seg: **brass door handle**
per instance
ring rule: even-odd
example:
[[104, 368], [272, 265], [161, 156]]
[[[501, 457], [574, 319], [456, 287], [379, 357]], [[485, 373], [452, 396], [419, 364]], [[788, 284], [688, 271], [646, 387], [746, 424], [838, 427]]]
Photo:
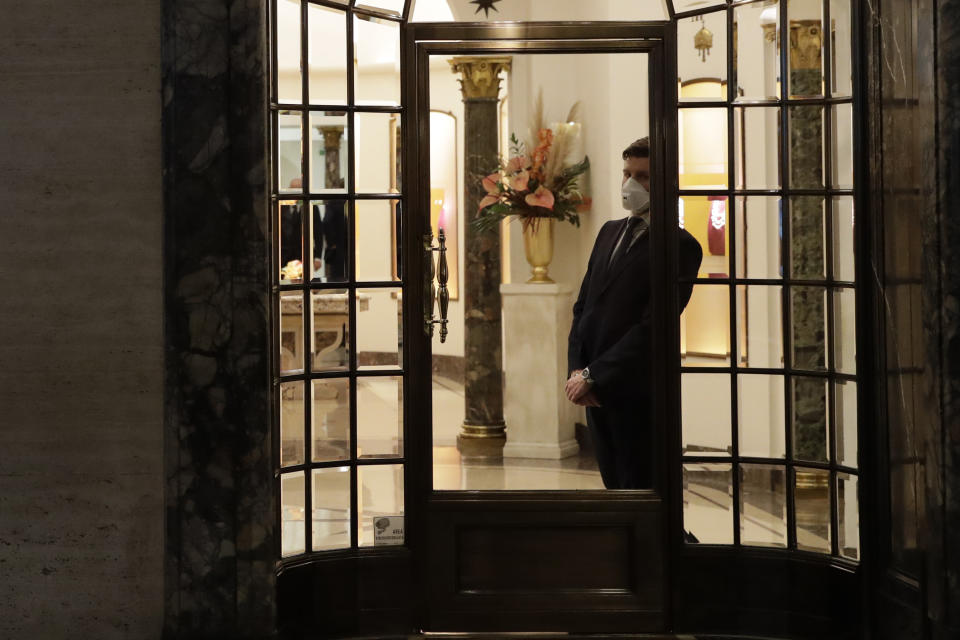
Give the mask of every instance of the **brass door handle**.
[[[432, 337], [434, 333], [434, 326], [440, 324], [440, 341], [444, 344], [448, 333], [448, 319], [449, 297], [448, 283], [449, 275], [445, 230], [441, 228], [438, 234], [438, 246], [433, 246], [433, 232], [424, 235], [424, 255], [429, 264], [425, 270], [428, 276], [424, 283], [424, 328], [427, 335]], [[436, 319], [433, 312], [435, 304], [439, 306], [440, 318]], [[433, 258], [433, 252], [438, 252], [438, 259], [435, 265]], [[434, 280], [439, 284], [439, 290], [435, 287]]]

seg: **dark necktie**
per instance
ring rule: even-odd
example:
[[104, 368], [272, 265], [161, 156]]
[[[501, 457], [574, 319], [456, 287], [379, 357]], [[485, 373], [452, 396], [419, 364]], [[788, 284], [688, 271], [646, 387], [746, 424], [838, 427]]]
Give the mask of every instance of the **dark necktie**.
[[640, 216], [630, 216], [627, 220], [625, 227], [616, 244], [610, 258], [608, 266], [613, 267], [627, 252], [632, 242], [637, 225], [641, 222]]

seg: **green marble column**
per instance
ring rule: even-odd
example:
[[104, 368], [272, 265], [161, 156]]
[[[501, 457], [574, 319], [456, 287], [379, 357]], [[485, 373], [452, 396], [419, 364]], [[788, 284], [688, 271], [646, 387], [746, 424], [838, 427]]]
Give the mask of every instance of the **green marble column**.
[[510, 69], [510, 57], [457, 57], [450, 61], [453, 72], [459, 74], [465, 110], [465, 136], [464, 163], [466, 180], [463, 203], [465, 214], [464, 238], [465, 410], [465, 421], [458, 436], [458, 448], [463, 459], [501, 459], [506, 437], [503, 406], [500, 234], [498, 229], [480, 233], [473, 225], [483, 193], [479, 177], [496, 170], [499, 148], [498, 103], [500, 86], [499, 72]]
[[[823, 371], [826, 367], [826, 318], [825, 289], [819, 286], [795, 286], [791, 288], [792, 359], [794, 369]], [[824, 280], [825, 264], [823, 198], [819, 196], [795, 196], [790, 199], [790, 272], [793, 279]], [[794, 456], [802, 460], [826, 461], [828, 448], [826, 431], [827, 405], [826, 388], [823, 379], [793, 378], [793, 412]], [[823, 108], [819, 106], [791, 107], [790, 116], [790, 185], [794, 188], [823, 188]], [[822, 37], [819, 21], [790, 21], [790, 96], [822, 96], [824, 82], [821, 63]]]

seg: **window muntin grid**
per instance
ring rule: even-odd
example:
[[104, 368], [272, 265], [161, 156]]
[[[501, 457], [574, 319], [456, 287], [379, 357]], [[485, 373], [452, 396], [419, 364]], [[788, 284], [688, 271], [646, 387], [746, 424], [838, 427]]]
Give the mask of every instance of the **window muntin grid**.
[[[385, 178], [365, 185], [363, 173], [358, 177], [358, 161], [389, 163], [394, 148], [387, 143], [404, 116], [397, 91], [384, 99], [358, 97], [359, 63], [380, 63], [379, 51], [367, 46], [362, 61], [355, 57], [357, 31], [369, 25], [398, 34], [402, 14], [389, 11], [396, 2], [374, 2], [378, 7], [355, 7], [333, 0], [274, 0], [271, 4], [271, 194], [274, 217], [273, 252], [275, 384], [274, 388], [277, 482], [282, 558], [313, 552], [353, 548], [374, 544], [373, 518], [383, 515], [403, 515], [405, 459], [403, 449], [404, 382], [402, 288], [399, 251], [371, 236], [372, 225], [380, 225], [389, 236], [394, 211], [405, 199], [399, 179]], [[370, 413], [366, 397], [379, 397], [380, 387], [392, 389], [396, 399], [386, 403], [384, 410], [397, 418], [385, 431]], [[367, 358], [378, 353], [362, 351], [374, 331], [391, 329], [395, 342], [384, 358]], [[370, 134], [383, 127], [382, 157], [358, 157], [357, 139]], [[390, 328], [368, 324], [365, 311], [373, 303], [385, 309], [396, 308]], [[371, 252], [386, 251], [377, 270], [357, 269], [358, 251], [367, 257]], [[338, 62], [345, 68], [323, 76], [311, 70]], [[285, 268], [290, 256], [302, 261], [302, 274]], [[385, 72], [399, 86], [399, 54], [392, 69]], [[315, 233], [318, 223], [325, 232]]]
[[[681, 366], [681, 405], [694, 402], [691, 386], [729, 390], [729, 396], [716, 396], [723, 419], [710, 426], [730, 432], [705, 436], [700, 428], [691, 442], [683, 405], [684, 529], [693, 532], [704, 509], [712, 509], [716, 523], [729, 522], [732, 532], [712, 532], [699, 543], [775, 546], [832, 554], [855, 560], [858, 556], [856, 431], [855, 300], [853, 210], [853, 100], [849, 60], [835, 64], [834, 53], [850, 56], [850, 1], [815, 0], [819, 25], [834, 25], [831, 16], [838, 13], [849, 31], [821, 42], [821, 86], [800, 92], [781, 89], [779, 79], [791, 77], [791, 60], [783, 34], [789, 33], [791, 16], [802, 4], [797, 0], [747, 0], [677, 14], [678, 21], [700, 15], [713, 24], [725, 17], [727, 77], [737, 91], [718, 100], [680, 101], [680, 146], [683, 142], [682, 123], [686, 114], [723, 109], [726, 115], [727, 185], [706, 188], [681, 181], [680, 198], [726, 198], [727, 272], [694, 279], [694, 290], [726, 288], [730, 301], [716, 308], [730, 318], [717, 323], [729, 331], [729, 352], [736, 358]], [[753, 37], [734, 19], [749, 14], [773, 21], [777, 86], [746, 91], [737, 84], [737, 46]], [[751, 160], [740, 137], [750, 137], [750, 123], [765, 122], [774, 114], [777, 130], [762, 141], [768, 156], [775, 157], [776, 179], [758, 180], [751, 175]], [[822, 157], [818, 172], [791, 173], [792, 136], [804, 133], [797, 124], [822, 123], [820, 138]], [[761, 215], [768, 216], [766, 240], [778, 235], [779, 255], [764, 255], [751, 247], [737, 229], [758, 214], [752, 205], [763, 203]], [[797, 313], [812, 315], [810, 327], [822, 321], [821, 353], [795, 341], [795, 304]], [[763, 325], [751, 317], [749, 302], [754, 291], [772, 293], [779, 321]], [[780, 347], [771, 357], [750, 359], [750, 342], [760, 339]], [[783, 530], [759, 532], [749, 519], [761, 511], [773, 522], [783, 522]], [[798, 242], [818, 235], [820, 255], [799, 252]], [[771, 399], [760, 412], [749, 400], [765, 390]], [[819, 402], [814, 411], [798, 412], [797, 397]], [[838, 122], [851, 134], [839, 145]], [[746, 266], [741, 255], [755, 257], [761, 264]], [[726, 490], [716, 482], [719, 472], [726, 480]], [[678, 40], [678, 47], [690, 47], [693, 43]], [[716, 494], [710, 501], [698, 492]]]

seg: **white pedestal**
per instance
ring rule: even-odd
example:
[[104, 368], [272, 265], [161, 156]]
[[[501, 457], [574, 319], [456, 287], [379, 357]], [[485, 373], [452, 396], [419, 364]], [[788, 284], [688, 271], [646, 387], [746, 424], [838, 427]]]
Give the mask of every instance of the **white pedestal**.
[[505, 380], [504, 413], [508, 438], [502, 455], [511, 457], [559, 459], [575, 455], [580, 451], [575, 438], [576, 407], [567, 400], [563, 390], [567, 372], [567, 341], [572, 319], [572, 287], [560, 284], [505, 284], [501, 286], [504, 331], [503, 360]]

